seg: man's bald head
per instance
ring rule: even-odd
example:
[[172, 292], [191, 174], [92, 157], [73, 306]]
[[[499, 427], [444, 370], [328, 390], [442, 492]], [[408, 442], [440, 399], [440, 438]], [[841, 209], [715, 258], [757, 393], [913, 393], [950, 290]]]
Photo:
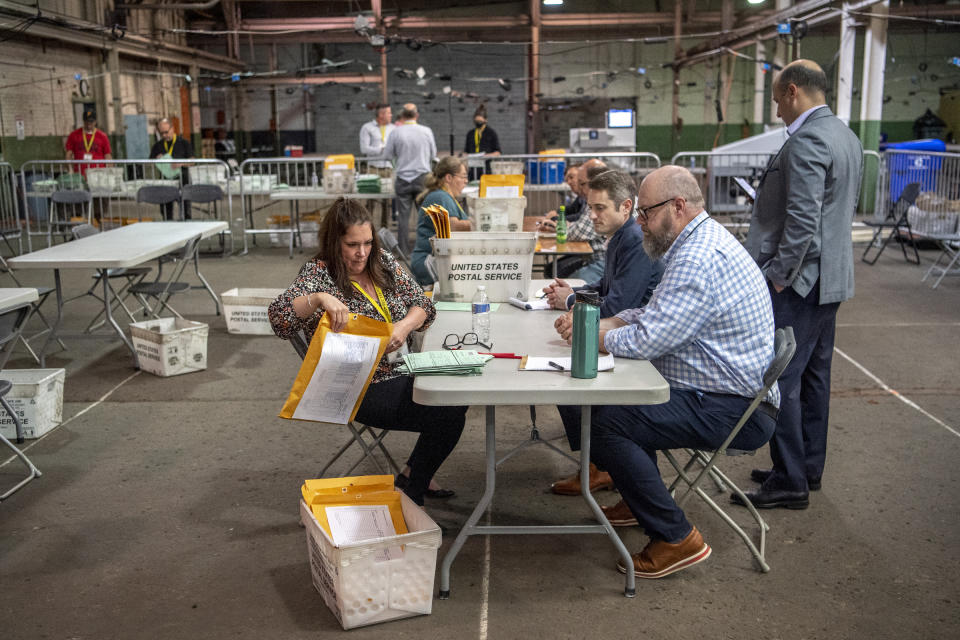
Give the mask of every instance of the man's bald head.
[[405, 103], [402, 110], [401, 115], [401, 119], [406, 120], [414, 120], [418, 118], [418, 111], [417, 106], [413, 103]]
[[582, 164], [579, 169], [577, 182], [578, 186], [578, 194], [585, 198], [589, 189], [588, 185], [590, 180], [593, 176], [589, 175], [591, 169], [601, 168], [606, 169], [606, 164], [598, 158], [591, 158]]
[[810, 98], [823, 102], [828, 88], [828, 82], [826, 74], [817, 63], [806, 59], [799, 59], [785, 66], [775, 79], [774, 87], [775, 91], [782, 91], [791, 84], [795, 86]]
[[703, 195], [696, 178], [686, 168], [675, 165], [667, 165], [657, 169], [646, 176], [641, 184], [640, 193], [646, 196], [654, 203], [671, 198], [683, 198], [690, 211], [690, 219], [696, 216], [704, 207], [705, 203]]

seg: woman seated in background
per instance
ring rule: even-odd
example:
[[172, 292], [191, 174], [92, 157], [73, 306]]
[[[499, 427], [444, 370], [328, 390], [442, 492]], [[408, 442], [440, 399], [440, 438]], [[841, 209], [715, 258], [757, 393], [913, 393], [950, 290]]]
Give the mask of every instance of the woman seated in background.
[[380, 249], [370, 214], [358, 201], [340, 198], [329, 208], [320, 231], [320, 253], [302, 267], [294, 283], [269, 306], [268, 313], [274, 333], [287, 340], [301, 330], [309, 343], [323, 315], [328, 314], [333, 331], [341, 331], [346, 325], [350, 313], [394, 323], [385, 354], [378, 365], [355, 418], [359, 422], [376, 428], [420, 432], [419, 438], [397, 483], [415, 503], [422, 505], [424, 497], [450, 497], [454, 492], [430, 487], [432, 477], [457, 444], [464, 426], [467, 407], [439, 407], [419, 405], [412, 400], [413, 377], [396, 373], [397, 364], [388, 355], [410, 345], [412, 332], [430, 324], [436, 316], [436, 308], [417, 283], [411, 280], [390, 253]]
[[461, 159], [453, 156], [448, 156], [441, 159], [433, 171], [425, 180], [425, 190], [418, 196], [416, 201], [419, 207], [416, 244], [411, 257], [411, 268], [418, 282], [424, 286], [433, 284], [433, 280], [424, 265], [427, 256], [432, 253], [430, 240], [435, 234], [434, 226], [428, 215], [423, 210], [431, 205], [440, 205], [450, 213], [450, 231], [472, 231], [472, 224], [457, 200], [467, 183], [467, 167]]

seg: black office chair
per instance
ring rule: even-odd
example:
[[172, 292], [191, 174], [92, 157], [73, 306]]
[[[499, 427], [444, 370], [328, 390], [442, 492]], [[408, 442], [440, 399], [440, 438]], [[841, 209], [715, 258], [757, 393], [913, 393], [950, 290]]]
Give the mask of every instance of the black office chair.
[[[900, 245], [904, 258], [908, 262], [919, 265], [920, 259], [908, 214], [910, 207], [914, 205], [922, 187], [919, 182], [914, 182], [905, 186], [897, 200], [893, 203], [882, 221], [865, 221], [866, 225], [876, 228], [872, 238], [861, 257], [862, 261], [870, 265], [874, 265], [891, 240], [895, 239]], [[913, 253], [913, 259], [907, 254], [906, 241], [910, 243]], [[870, 251], [874, 248], [878, 249], [872, 259], [868, 258]], [[889, 231], [881, 243], [880, 238], [888, 228]]]

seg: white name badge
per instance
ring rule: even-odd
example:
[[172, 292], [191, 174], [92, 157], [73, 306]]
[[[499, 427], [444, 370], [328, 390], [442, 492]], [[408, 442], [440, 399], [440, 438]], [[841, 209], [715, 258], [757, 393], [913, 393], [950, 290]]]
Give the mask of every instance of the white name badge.
[[93, 158], [92, 154], [90, 153], [86, 153], [83, 155], [83, 159], [86, 160], [92, 160]]

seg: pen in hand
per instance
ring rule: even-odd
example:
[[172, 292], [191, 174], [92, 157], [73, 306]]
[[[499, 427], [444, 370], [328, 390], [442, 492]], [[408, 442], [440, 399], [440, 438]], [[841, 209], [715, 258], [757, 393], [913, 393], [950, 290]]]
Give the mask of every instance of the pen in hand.
[[565, 371], [564, 367], [561, 365], [553, 361], [548, 361], [549, 366], [561, 371]]

